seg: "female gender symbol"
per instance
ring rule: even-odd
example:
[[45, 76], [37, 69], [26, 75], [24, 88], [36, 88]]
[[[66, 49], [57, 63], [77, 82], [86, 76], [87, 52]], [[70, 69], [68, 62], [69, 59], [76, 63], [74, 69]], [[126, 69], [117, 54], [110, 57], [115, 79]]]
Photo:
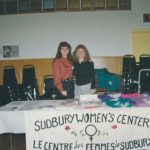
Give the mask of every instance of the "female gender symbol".
[[86, 135], [91, 136], [89, 138], [92, 143], [93, 137], [97, 132], [97, 129], [95, 125], [90, 124], [86, 126], [85, 131]]

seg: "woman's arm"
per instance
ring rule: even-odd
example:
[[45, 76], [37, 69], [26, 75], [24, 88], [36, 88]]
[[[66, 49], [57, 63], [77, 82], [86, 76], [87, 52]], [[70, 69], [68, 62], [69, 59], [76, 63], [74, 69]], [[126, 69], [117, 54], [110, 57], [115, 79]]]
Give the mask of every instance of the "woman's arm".
[[53, 72], [55, 84], [56, 88], [61, 92], [62, 91], [64, 91], [61, 79], [61, 68], [59, 60], [56, 59], [53, 63]]

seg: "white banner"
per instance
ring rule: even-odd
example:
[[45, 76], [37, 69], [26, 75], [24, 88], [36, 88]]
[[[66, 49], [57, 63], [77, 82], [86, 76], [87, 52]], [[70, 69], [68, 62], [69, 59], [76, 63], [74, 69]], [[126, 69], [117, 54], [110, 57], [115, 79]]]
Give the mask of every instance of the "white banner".
[[57, 109], [44, 110], [38, 111], [40, 110], [29, 111], [25, 112], [26, 134], [26, 149], [29, 150], [150, 150], [150, 108], [123, 108], [119, 109], [105, 108], [100, 109], [89, 109], [85, 110], [81, 109], [77, 109], [55, 110]]

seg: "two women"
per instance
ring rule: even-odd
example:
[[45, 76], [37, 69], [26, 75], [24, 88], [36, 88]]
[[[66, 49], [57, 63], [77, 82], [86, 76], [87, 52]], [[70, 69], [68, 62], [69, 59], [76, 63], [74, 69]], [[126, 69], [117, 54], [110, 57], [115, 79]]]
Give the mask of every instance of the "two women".
[[[72, 59], [71, 51], [71, 47], [69, 43], [65, 42], [61, 42], [58, 47], [57, 53], [53, 63], [53, 71], [55, 84], [59, 94], [59, 96], [62, 96], [62, 98], [73, 98], [77, 99], [79, 98], [81, 94], [86, 94], [91, 93], [91, 89], [94, 89], [95, 87], [95, 76], [94, 65], [90, 58], [89, 52], [88, 52], [87, 48], [83, 45], [78, 45], [75, 50], [73, 54], [73, 58]], [[76, 79], [75, 86], [75, 91], [74, 88], [74, 82], [72, 79], [74, 74], [75, 78], [75, 81]], [[75, 98], [74, 96], [75, 93]], [[73, 68], [74, 66], [74, 70]]]

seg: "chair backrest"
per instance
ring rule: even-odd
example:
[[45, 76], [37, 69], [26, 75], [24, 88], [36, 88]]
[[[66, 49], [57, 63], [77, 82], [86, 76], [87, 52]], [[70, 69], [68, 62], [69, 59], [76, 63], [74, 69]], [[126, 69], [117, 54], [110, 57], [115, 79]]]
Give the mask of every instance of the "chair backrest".
[[21, 75], [23, 75], [22, 79], [22, 83], [24, 84], [29, 83], [36, 83], [37, 81], [36, 80], [35, 67], [32, 65], [25, 65], [23, 68], [23, 74]]
[[3, 90], [5, 102], [3, 103], [7, 103], [11, 101], [16, 101], [21, 99], [20, 95], [19, 84], [17, 80], [15, 68], [14, 66], [6, 66], [5, 68], [4, 66], [3, 85]]
[[3, 75], [3, 83], [4, 87], [6, 85], [18, 85], [18, 83], [16, 75], [15, 67], [13, 66], [6, 66], [5, 68], [4, 66]]
[[123, 58], [123, 74], [126, 73], [124, 74], [129, 73], [131, 74], [135, 72], [136, 68], [136, 63], [135, 56], [133, 55], [125, 55]]
[[54, 79], [52, 75], [46, 75], [44, 78], [44, 91], [45, 95], [47, 93], [53, 92], [55, 89]]
[[140, 55], [140, 69], [150, 69], [150, 55], [148, 54], [144, 54]]

